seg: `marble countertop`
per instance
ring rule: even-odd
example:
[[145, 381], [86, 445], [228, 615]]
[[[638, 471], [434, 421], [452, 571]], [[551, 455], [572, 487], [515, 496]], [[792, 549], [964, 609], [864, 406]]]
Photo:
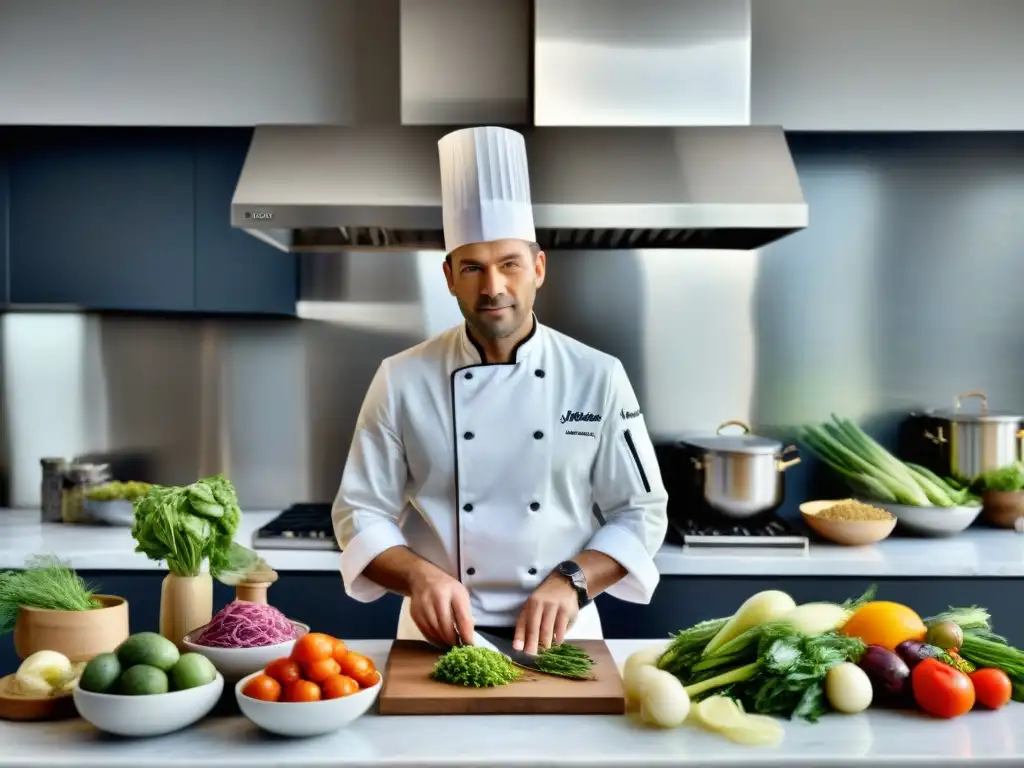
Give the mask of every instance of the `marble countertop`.
[[[873, 711], [856, 716], [830, 715], [818, 723], [786, 722], [784, 742], [772, 748], [743, 747], [689, 725], [666, 731], [648, 729], [629, 716], [460, 716], [382, 717], [372, 711], [347, 728], [324, 737], [292, 740], [267, 736], [241, 716], [213, 716], [187, 730], [159, 738], [134, 740], [105, 737], [81, 720], [52, 723], [0, 723], [0, 768], [35, 766], [79, 768], [222, 766], [310, 768], [324, 766], [411, 768], [415, 766], [574, 766], [597, 768], [608, 766], [871, 766], [877, 768], [1024, 764], [1024, 705], [1012, 704], [997, 712], [976, 711], [951, 721], [938, 721], [916, 713]], [[390, 641], [353, 641], [351, 647], [368, 654], [383, 668]], [[653, 641], [617, 641], [607, 643], [620, 665], [631, 652]]]
[[[885, 577], [1024, 577], [1024, 537], [1012, 531], [971, 528], [955, 537], [934, 539], [893, 537], [869, 547], [845, 547], [813, 541], [807, 551], [694, 550], [666, 544], [655, 559], [661, 573], [667, 576], [697, 575], [716, 576], [812, 576], [880, 578]], [[128, 528], [39, 523], [39, 511], [0, 509], [0, 569], [21, 567], [29, 555], [55, 553], [80, 570], [159, 570], [163, 566], [136, 552]], [[330, 550], [259, 550], [260, 555], [278, 572], [339, 571], [341, 555]], [[237, 540], [250, 546], [254, 532], [275, 517], [279, 511], [245, 511]]]

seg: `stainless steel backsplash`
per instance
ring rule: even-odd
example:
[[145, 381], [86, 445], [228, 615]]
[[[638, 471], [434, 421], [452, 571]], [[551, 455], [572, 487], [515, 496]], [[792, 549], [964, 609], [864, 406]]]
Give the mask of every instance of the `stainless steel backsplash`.
[[[918, 405], [947, 406], [958, 391], [986, 390], [995, 409], [1024, 409], [1024, 164], [1024, 136], [1017, 134], [791, 136], [811, 215], [811, 227], [760, 252], [560, 252], [549, 254], [549, 276], [536, 308], [542, 321], [621, 358], [640, 396], [649, 425], [657, 439], [739, 418], [769, 432], [837, 411], [887, 430], [904, 413]], [[302, 311], [313, 319], [283, 320], [23, 313], [1, 316], [0, 506], [38, 507], [41, 457], [100, 452], [138, 452], [152, 459], [152, 480], [178, 484], [215, 471], [229, 472], [248, 508], [278, 508], [300, 500], [331, 500], [336, 489], [363, 394], [380, 360], [460, 320], [443, 280], [440, 254], [356, 254], [304, 257]]]

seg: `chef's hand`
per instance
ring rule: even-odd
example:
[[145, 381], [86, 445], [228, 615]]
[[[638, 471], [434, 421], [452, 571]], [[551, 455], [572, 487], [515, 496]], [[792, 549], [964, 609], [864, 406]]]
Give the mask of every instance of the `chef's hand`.
[[463, 584], [435, 566], [430, 565], [410, 577], [411, 617], [427, 639], [440, 645], [452, 646], [457, 644], [456, 630], [466, 644], [471, 643], [474, 633], [474, 625], [468, 592]]
[[538, 650], [562, 643], [568, 629], [575, 620], [579, 610], [578, 596], [574, 588], [563, 577], [553, 574], [538, 586], [521, 610], [514, 634], [514, 647], [530, 654], [537, 654]]

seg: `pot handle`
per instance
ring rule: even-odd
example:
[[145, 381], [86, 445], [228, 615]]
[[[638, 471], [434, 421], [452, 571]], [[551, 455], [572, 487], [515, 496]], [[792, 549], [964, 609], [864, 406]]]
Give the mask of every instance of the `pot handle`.
[[797, 453], [798, 449], [796, 445], [789, 445], [782, 449], [778, 457], [777, 466], [778, 471], [783, 472], [795, 465], [800, 464], [802, 460], [798, 455], [791, 459], [786, 460], [784, 457], [788, 454]]
[[980, 413], [983, 414], [987, 413], [988, 407], [988, 402], [986, 393], [978, 391], [972, 391], [957, 395], [955, 399], [955, 411], [960, 412], [962, 405], [962, 401], [971, 398], [980, 399]]
[[716, 430], [716, 434], [721, 434], [721, 431], [727, 427], [732, 426], [741, 427], [746, 435], [750, 433], [750, 427], [744, 422], [740, 420], [729, 420], [720, 424]]

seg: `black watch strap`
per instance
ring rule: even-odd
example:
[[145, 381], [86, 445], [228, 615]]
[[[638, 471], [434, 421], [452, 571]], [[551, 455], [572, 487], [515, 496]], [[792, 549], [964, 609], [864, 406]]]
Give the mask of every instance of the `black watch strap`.
[[563, 561], [557, 565], [555, 571], [566, 578], [577, 592], [578, 602], [579, 607], [582, 608], [591, 602], [588, 592], [586, 577], [581, 567], [576, 563], [572, 561]]

